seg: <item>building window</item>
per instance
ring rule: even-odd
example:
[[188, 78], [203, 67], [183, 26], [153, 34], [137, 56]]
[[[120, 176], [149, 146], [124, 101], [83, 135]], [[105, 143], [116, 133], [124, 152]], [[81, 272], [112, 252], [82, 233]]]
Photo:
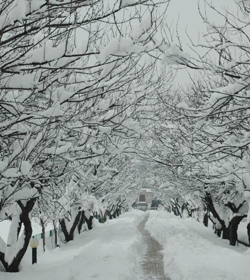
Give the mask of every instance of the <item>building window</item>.
[[140, 195], [139, 198], [139, 202], [145, 202], [146, 200], [146, 199], [145, 195]]

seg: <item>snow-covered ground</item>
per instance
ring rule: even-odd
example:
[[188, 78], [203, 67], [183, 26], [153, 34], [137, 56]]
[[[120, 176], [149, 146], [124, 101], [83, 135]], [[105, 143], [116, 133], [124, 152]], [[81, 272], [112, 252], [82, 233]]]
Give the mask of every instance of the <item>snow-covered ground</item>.
[[138, 263], [143, 250], [142, 237], [137, 228], [138, 223], [143, 219], [145, 213], [138, 211], [133, 211], [122, 215], [120, 218], [108, 221], [104, 224], [100, 224], [95, 221], [93, 230], [78, 235], [75, 240], [66, 244], [61, 244], [61, 247], [53, 250], [48, 249], [43, 254], [41, 250], [42, 245], [39, 245], [38, 260], [37, 264], [31, 266], [31, 249], [29, 248], [21, 265], [19, 273], [7, 273], [0, 271], [0, 280], [25, 280], [29, 279], [42, 280], [86, 280], [90, 279], [107, 280], [119, 280], [138, 279], [136, 273]]
[[[106, 280], [137, 280], [142, 279], [140, 265], [141, 259], [145, 250], [142, 237], [137, 228], [138, 223], [143, 219], [148, 212], [134, 210], [120, 216], [116, 219], [108, 221], [104, 224], [100, 224], [95, 221], [93, 230], [78, 235], [75, 240], [66, 244], [61, 244], [62, 247], [52, 250], [48, 247], [44, 254], [40, 244], [38, 254], [38, 263], [31, 266], [31, 249], [29, 249], [21, 265], [19, 273], [7, 273], [0, 271], [0, 280], [25, 280], [29, 279], [42, 280], [89, 280], [93, 279]], [[228, 241], [222, 240], [212, 233], [212, 229], [206, 228], [201, 224], [191, 219], [181, 219], [163, 211], [151, 211], [146, 227], [149, 231], [163, 246], [165, 273], [173, 280], [237, 280], [250, 280], [250, 249], [242, 247], [233, 247], [228, 245]], [[0, 233], [2, 228], [0, 222]]]
[[149, 219], [145, 227], [157, 241], [164, 246], [164, 268], [171, 280], [245, 280], [250, 279], [250, 250], [243, 246], [237, 247], [233, 247], [229, 245], [229, 241], [218, 238], [213, 232], [211, 228], [206, 228], [202, 224], [190, 219], [181, 219], [166, 212], [160, 211], [152, 211]]

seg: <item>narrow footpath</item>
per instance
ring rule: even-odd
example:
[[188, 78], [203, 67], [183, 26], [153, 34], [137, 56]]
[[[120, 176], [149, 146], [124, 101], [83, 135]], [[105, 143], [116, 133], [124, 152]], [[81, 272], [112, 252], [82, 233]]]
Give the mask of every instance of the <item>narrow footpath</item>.
[[164, 274], [163, 256], [161, 252], [163, 248], [155, 239], [151, 237], [150, 233], [145, 229], [145, 225], [148, 219], [149, 215], [149, 214], [139, 223], [138, 228], [142, 235], [143, 235], [145, 247], [146, 247], [146, 252], [143, 258], [141, 263], [143, 275], [143, 280], [170, 280], [170, 278], [166, 277]]

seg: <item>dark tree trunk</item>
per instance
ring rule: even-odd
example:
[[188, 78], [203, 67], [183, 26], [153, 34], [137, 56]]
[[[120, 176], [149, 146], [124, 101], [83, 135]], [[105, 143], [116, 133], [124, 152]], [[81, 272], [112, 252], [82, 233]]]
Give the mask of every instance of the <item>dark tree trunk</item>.
[[222, 239], [229, 239], [229, 227], [224, 226], [223, 228], [222, 226]]
[[106, 218], [108, 216], [109, 219], [112, 219], [111, 211], [107, 210], [106, 211]]
[[248, 223], [247, 226], [247, 231], [248, 235], [249, 247], [250, 245], [250, 223]]
[[65, 237], [65, 241], [68, 242], [73, 240], [74, 238], [74, 232], [79, 222], [80, 216], [81, 216], [81, 212], [78, 212], [78, 213], [75, 218], [74, 222], [70, 230], [69, 229], [69, 233], [66, 226], [65, 219], [63, 219], [59, 220], [63, 233]]
[[89, 230], [91, 230], [93, 227], [93, 222], [92, 224], [93, 220], [93, 216], [90, 216], [89, 219], [86, 220], [87, 225]]
[[214, 206], [210, 193], [206, 193], [205, 200], [207, 208], [219, 222], [221, 224], [222, 236], [223, 239], [229, 239], [229, 230], [226, 226], [224, 220], [221, 219]]
[[[216, 233], [218, 237], [222, 237], [221, 236], [222, 229], [216, 229], [215, 232]], [[224, 232], [223, 231], [223, 233], [224, 233]]]
[[93, 221], [93, 217], [94, 219], [93, 215], [89, 215], [91, 216], [88, 218], [86, 217], [85, 212], [86, 211], [82, 211], [82, 214], [83, 218], [85, 221], [89, 230], [91, 230], [93, 227], [92, 223]]
[[203, 223], [207, 228], [208, 226], [208, 213], [205, 213], [205, 214], [203, 218]]
[[40, 218], [40, 221], [42, 229], [42, 234], [43, 246], [43, 250], [45, 253], [45, 242], [46, 244], [45, 237], [45, 224], [42, 218]]
[[[237, 232], [238, 226], [240, 222], [246, 215], [239, 215], [241, 216], [236, 216], [230, 221], [227, 234], [228, 238], [230, 241], [230, 245], [231, 245], [235, 246], [237, 239]], [[246, 203], [245, 199], [237, 208], [234, 203], [230, 202], [227, 202], [229, 203], [225, 204], [234, 214], [239, 213], [240, 208]]]
[[179, 204], [178, 203], [178, 199], [176, 199], [171, 202], [172, 206], [172, 210], [175, 215], [178, 216], [182, 217], [182, 215], [180, 209], [181, 209]]
[[120, 215], [120, 209], [119, 207], [116, 211], [116, 214], [118, 218]]
[[84, 219], [84, 215], [83, 212], [85, 211], [81, 211], [81, 214], [78, 225], [78, 233], [80, 234], [84, 220], [86, 219]]
[[230, 222], [229, 225], [229, 237], [230, 245], [235, 246], [237, 241], [238, 236], [237, 235], [238, 226], [242, 219], [246, 217], [246, 215], [242, 215], [244, 216], [234, 216]]
[[[0, 260], [5, 268], [6, 272], [18, 272], [19, 270], [19, 266], [22, 259], [27, 250], [32, 234], [32, 229], [31, 222], [29, 216], [29, 214], [33, 208], [36, 200], [36, 198], [33, 198], [28, 201], [25, 207], [21, 201], [17, 201], [17, 203], [20, 207], [22, 211], [20, 215], [20, 222], [23, 224], [24, 228], [24, 242], [23, 247], [19, 250], [14, 258], [10, 264], [5, 260], [5, 254], [1, 252], [0, 253]], [[20, 224], [17, 230], [17, 234], [19, 231]]]
[[60, 246], [58, 244], [57, 236], [58, 234], [55, 221], [53, 219], [53, 224], [55, 236], [54, 240], [55, 244], [55, 248], [56, 247]]

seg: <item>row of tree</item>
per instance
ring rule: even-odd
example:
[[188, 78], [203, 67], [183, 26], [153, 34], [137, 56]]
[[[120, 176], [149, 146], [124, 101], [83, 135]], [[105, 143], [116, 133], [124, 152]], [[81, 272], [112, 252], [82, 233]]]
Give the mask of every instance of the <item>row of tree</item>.
[[[197, 46], [193, 44], [192, 48], [195, 52], [188, 54], [184, 53], [181, 48], [174, 45], [169, 49], [166, 63], [195, 71], [198, 78], [194, 79], [190, 87], [167, 94], [163, 91], [158, 92], [157, 110], [155, 110], [154, 120], [151, 124], [151, 143], [144, 144], [150, 152], [146, 156], [160, 165], [151, 168], [152, 184], [156, 186], [156, 191], [161, 195], [165, 191], [165, 201], [176, 214], [181, 215], [183, 209], [188, 209], [189, 214], [197, 208], [202, 215], [202, 219], [206, 225], [209, 217], [213, 223], [218, 234], [222, 233], [222, 237], [229, 239], [231, 245], [235, 245], [237, 241], [237, 231], [239, 223], [247, 217], [247, 231], [250, 240], [250, 155], [249, 151], [250, 137], [250, 91], [249, 66], [250, 56], [249, 19], [250, 7], [248, 1], [236, 1], [237, 13], [218, 10], [208, 1], [204, 1], [206, 5], [205, 13], [200, 8], [200, 15], [207, 27], [207, 32], [202, 36], [207, 40]], [[216, 22], [208, 18], [209, 10], [213, 11], [221, 19]]]
[[168, 1], [129, 0], [96, 1], [92, 0], [4, 0], [0, 4], [0, 218], [12, 220], [7, 244], [0, 238], [0, 261], [7, 272], [16, 272], [28, 246], [32, 234], [31, 215], [39, 218], [43, 228], [48, 219], [56, 225], [58, 220], [64, 233], [66, 241], [72, 240], [76, 228], [81, 231], [82, 219], [88, 220], [90, 229], [93, 212], [106, 213], [113, 217], [117, 210], [132, 203], [129, 193], [132, 186], [130, 180], [135, 174], [128, 171], [138, 140], [141, 136], [142, 132], [138, 118], [143, 107], [142, 102], [159, 86], [160, 80], [154, 78], [156, 62], [167, 48], [163, 38], [162, 24]]
[[[94, 212], [112, 217], [132, 205], [141, 188], [148, 184], [169, 209], [179, 215], [197, 213], [196, 217], [206, 223], [209, 217], [217, 230], [234, 245], [237, 239], [237, 226], [244, 217], [249, 217], [250, 190], [249, 131], [249, 24], [248, 20], [250, 10], [247, 1], [237, 1], [238, 13], [221, 12], [205, 1], [207, 6], [221, 17], [223, 24], [211, 23], [205, 13], [200, 15], [207, 26], [206, 42], [198, 47], [206, 50], [204, 55], [198, 55], [198, 51], [189, 55], [183, 52], [181, 47], [167, 41], [169, 29], [164, 21], [169, 1], [129, 0], [98, 1], [92, 0], [3, 0], [0, 5], [0, 220], [11, 219], [11, 226], [7, 244], [0, 238], [0, 260], [6, 271], [17, 272], [32, 235], [31, 216], [39, 219], [43, 229], [48, 221], [53, 222], [56, 231], [59, 223], [67, 242], [73, 239], [75, 231], [81, 232], [83, 218], [91, 230]], [[180, 90], [173, 88], [171, 70], [168, 65], [175, 65], [191, 69], [199, 74], [190, 87]]]

